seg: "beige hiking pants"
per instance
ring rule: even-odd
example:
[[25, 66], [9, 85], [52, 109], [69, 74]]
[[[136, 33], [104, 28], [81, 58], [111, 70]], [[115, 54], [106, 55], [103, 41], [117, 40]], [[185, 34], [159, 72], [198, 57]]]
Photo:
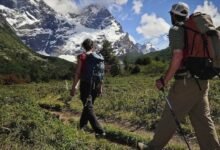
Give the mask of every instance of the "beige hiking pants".
[[[198, 84], [196, 84], [195, 79], [187, 79], [185, 80], [176, 80], [169, 93], [168, 98], [172, 106], [175, 113], [179, 120], [183, 119], [187, 115], [189, 115], [191, 123], [195, 130], [199, 145], [201, 150], [220, 150], [219, 142], [215, 128], [212, 120], [210, 115], [210, 111], [208, 97], [209, 84], [208, 81], [204, 81], [199, 80], [200, 85], [202, 90], [199, 89]], [[157, 150], [161, 150], [168, 142], [172, 137], [177, 127], [168, 107], [168, 105], [166, 105], [161, 119], [156, 130], [153, 140], [149, 144], [153, 149]]]

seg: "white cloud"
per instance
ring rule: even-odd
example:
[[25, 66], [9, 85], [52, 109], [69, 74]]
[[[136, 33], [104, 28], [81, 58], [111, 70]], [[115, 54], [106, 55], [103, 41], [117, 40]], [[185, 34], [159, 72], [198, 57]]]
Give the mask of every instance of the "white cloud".
[[217, 27], [220, 26], [220, 13], [217, 7], [210, 1], [204, 1], [204, 4], [202, 5], [198, 5], [195, 10], [194, 12], [201, 12], [209, 14], [212, 18], [215, 26]]
[[108, 7], [108, 8], [111, 13], [115, 13], [120, 12], [122, 11], [122, 7], [119, 5], [113, 4]]
[[167, 48], [169, 46], [169, 42], [168, 37], [169, 36], [166, 35], [162, 36], [150, 39], [151, 40], [144, 41], [147, 43], [153, 44], [151, 45], [158, 50], [161, 50]]
[[114, 0], [116, 4], [123, 5], [127, 3], [129, 1], [127, 0]]
[[124, 15], [120, 15], [119, 17], [122, 21], [129, 20], [130, 19], [128, 14], [122, 14]]
[[157, 44], [157, 48], [161, 50], [162, 49], [167, 48], [169, 45], [169, 40], [167, 35], [165, 35], [161, 37], [159, 42]]
[[132, 9], [135, 13], [136, 14], [140, 14], [141, 10], [143, 6], [143, 2], [140, 0], [133, 0], [133, 5]]
[[104, 3], [106, 2], [100, 2], [102, 1], [98, 2], [100, 1], [90, 0], [79, 0], [79, 5], [82, 7], [89, 6], [87, 5], [93, 4], [97, 2], [98, 4], [103, 5], [101, 4], [106, 5]]
[[77, 13], [79, 12], [79, 8], [75, 2], [71, 0], [44, 0], [44, 2], [56, 11], [62, 13], [62, 14], [66, 14], [70, 12], [73, 13]]
[[70, 12], [73, 13], [79, 13], [81, 8], [82, 8], [91, 4], [98, 4], [106, 7], [110, 7], [110, 9], [115, 10], [113, 11], [117, 10], [121, 11], [122, 7], [120, 7], [128, 2], [128, 0], [104, 0], [106, 1], [100, 0], [79, 0], [77, 4], [76, 1], [77, 0], [43, 0], [43, 1], [56, 11], [62, 13], [62, 14], [66, 14]]
[[150, 40], [150, 43], [153, 45], [158, 45], [160, 41], [160, 40], [159, 36], [158, 38], [154, 38]]
[[136, 29], [136, 31], [140, 34], [144, 36], [145, 40], [146, 41], [147, 41], [153, 45], [158, 49], [162, 49], [167, 47], [169, 42], [168, 41], [167, 35], [169, 31], [170, 27], [170, 25], [162, 18], [156, 16], [156, 14], [149, 14], [145, 13], [141, 18], [140, 24]]
[[129, 1], [127, 0], [79, 0], [79, 2], [80, 6], [84, 7], [89, 5], [92, 4], [96, 4], [103, 5], [107, 7], [112, 4], [121, 5], [123, 5], [127, 3]]
[[130, 14], [125, 13], [127, 14], [124, 14], [123, 13], [119, 15], [118, 18], [123, 21], [129, 21], [133, 20], [132, 16], [128, 15]]
[[168, 33], [170, 26], [164, 19], [156, 16], [156, 14], [149, 14], [145, 13], [141, 18], [141, 20], [140, 24], [136, 29], [136, 31], [140, 34], [141, 34], [147, 39], [151, 39], [159, 37]]

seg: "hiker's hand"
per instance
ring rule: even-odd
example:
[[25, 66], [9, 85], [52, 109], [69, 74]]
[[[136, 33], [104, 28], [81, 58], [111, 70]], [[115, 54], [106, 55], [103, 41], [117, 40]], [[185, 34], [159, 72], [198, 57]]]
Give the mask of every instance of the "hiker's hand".
[[158, 90], [162, 90], [165, 86], [164, 80], [162, 76], [161, 78], [156, 80], [156, 86]]
[[72, 88], [70, 91], [70, 95], [73, 96], [77, 95], [76, 94], [76, 90], [78, 90], [76, 88]]
[[99, 92], [99, 96], [102, 96], [103, 92], [103, 87], [102, 85]]

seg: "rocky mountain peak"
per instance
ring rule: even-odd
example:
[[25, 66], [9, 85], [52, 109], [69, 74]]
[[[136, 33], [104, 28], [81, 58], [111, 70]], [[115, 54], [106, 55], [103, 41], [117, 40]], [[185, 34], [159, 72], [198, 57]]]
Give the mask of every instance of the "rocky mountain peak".
[[99, 46], [102, 46], [102, 41], [107, 40], [111, 42], [117, 54], [121, 55], [121, 50], [124, 53], [138, 50], [130, 40], [128, 34], [123, 31], [122, 27], [118, 21], [114, 18], [107, 8], [99, 5], [90, 5], [85, 8], [80, 14], [75, 14], [63, 15], [57, 12], [50, 7], [42, 0], [21, 0], [17, 1], [11, 0], [5, 0], [0, 2], [0, 10], [3, 14], [3, 15], [9, 23], [15, 30], [17, 34], [27, 46], [40, 53], [56, 56], [63, 55], [77, 55], [80, 51], [80, 46], [82, 41], [86, 38], [90, 38], [98, 42]]

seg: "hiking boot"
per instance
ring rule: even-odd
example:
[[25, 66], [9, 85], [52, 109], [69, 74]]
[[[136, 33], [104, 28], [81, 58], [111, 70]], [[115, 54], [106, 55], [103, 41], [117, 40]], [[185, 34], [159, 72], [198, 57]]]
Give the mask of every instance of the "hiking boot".
[[95, 133], [95, 137], [98, 138], [102, 138], [106, 136], [106, 133], [104, 132], [100, 133]]
[[137, 144], [137, 149], [140, 150], [150, 150], [150, 148], [148, 147], [149, 146], [143, 143], [139, 142]]
[[77, 129], [83, 131], [89, 131], [90, 130], [88, 126], [86, 125], [82, 126], [81, 128], [81, 126], [77, 126]]

